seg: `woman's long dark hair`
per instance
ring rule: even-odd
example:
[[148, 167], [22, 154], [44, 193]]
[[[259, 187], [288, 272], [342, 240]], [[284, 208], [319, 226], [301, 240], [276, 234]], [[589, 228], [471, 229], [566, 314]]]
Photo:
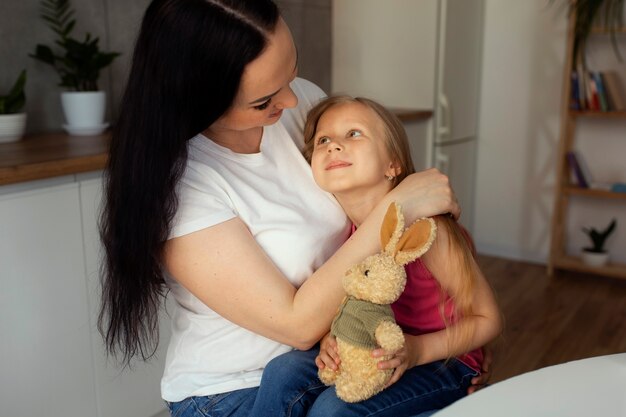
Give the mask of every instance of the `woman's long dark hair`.
[[100, 222], [100, 233], [104, 248], [104, 261], [102, 267], [102, 302], [98, 322], [99, 329], [105, 341], [107, 352], [116, 356], [127, 366], [135, 355], [145, 360], [154, 355], [158, 342], [158, 315], [162, 298], [165, 294], [162, 266], [163, 246], [168, 237], [178, 204], [176, 186], [185, 168], [187, 153], [187, 141], [210, 126], [230, 107], [237, 92], [245, 66], [259, 56], [266, 46], [268, 34], [273, 32], [280, 15], [276, 6], [271, 0], [154, 0], [147, 8], [136, 44], [131, 68], [117, 123], [113, 132], [109, 161], [105, 174], [105, 200]]

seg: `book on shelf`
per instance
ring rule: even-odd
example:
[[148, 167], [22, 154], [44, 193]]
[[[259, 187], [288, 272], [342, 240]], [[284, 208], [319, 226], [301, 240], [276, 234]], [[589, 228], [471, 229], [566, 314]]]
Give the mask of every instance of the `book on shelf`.
[[612, 70], [604, 71], [586, 71], [580, 66], [571, 72], [571, 94], [569, 106], [571, 110], [603, 111], [601, 112], [614, 111], [626, 111], [626, 90], [622, 81], [618, 73]]
[[580, 70], [578, 72], [578, 83], [580, 110], [584, 110], [588, 109], [587, 98], [587, 89], [588, 89], [586, 85], [584, 73]]
[[604, 112], [609, 111], [608, 101], [601, 73], [596, 71], [590, 73], [593, 82], [597, 93], [597, 97], [599, 102], [599, 110]]
[[571, 77], [570, 99], [569, 108], [572, 110], [585, 110], [589, 109], [589, 86], [587, 80], [586, 71], [581, 60], [579, 59], [576, 65], [572, 68]]
[[590, 188], [594, 188], [595, 181], [594, 180], [588, 165], [585, 158], [583, 157], [581, 153], [577, 151], [573, 151], [583, 176], [587, 184]]
[[599, 111], [600, 109], [599, 100], [595, 83], [591, 76], [591, 74], [589, 71], [585, 71], [583, 75], [584, 75], [584, 81], [586, 89], [586, 109], [592, 111]]
[[566, 156], [572, 179], [572, 182], [582, 188], [589, 188], [591, 183], [590, 178], [586, 178], [582, 167], [580, 161], [579, 155], [574, 151], [569, 151]]
[[604, 88], [608, 99], [609, 109], [613, 111], [626, 111], [626, 93], [622, 81], [616, 71], [609, 70], [601, 73]]
[[594, 181], [584, 157], [577, 151], [568, 151], [566, 155], [570, 173], [570, 183], [581, 188], [585, 188], [595, 190], [600, 190], [621, 193], [626, 193], [626, 183], [620, 182], [604, 182]]
[[582, 110], [580, 98], [579, 81], [578, 71], [571, 71], [571, 92], [569, 108], [572, 110]]

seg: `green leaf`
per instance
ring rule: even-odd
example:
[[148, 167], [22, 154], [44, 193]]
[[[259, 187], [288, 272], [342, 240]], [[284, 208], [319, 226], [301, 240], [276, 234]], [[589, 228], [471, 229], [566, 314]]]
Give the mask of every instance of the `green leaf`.
[[70, 34], [74, 27], [76, 22], [76, 20], [72, 20], [67, 24], [63, 30], [62, 36], [66, 37]]
[[50, 65], [55, 65], [55, 57], [50, 47], [44, 45], [38, 44], [36, 48], [35, 54], [30, 56], [41, 61]]
[[106, 67], [111, 64], [114, 59], [120, 55], [119, 53], [102, 53], [96, 57], [94, 64], [98, 70], [102, 69]]
[[26, 81], [26, 70], [22, 70], [16, 81], [10, 91], [8, 95], [9, 99], [16, 97], [23, 93]]
[[20, 74], [11, 89], [8, 95], [4, 96], [0, 96], [0, 114], [12, 114], [17, 113], [24, 107], [25, 101], [24, 87], [26, 80], [26, 71], [22, 70]]
[[595, 24], [600, 24], [608, 30], [614, 52], [617, 58], [622, 62], [622, 57], [618, 45], [618, 40], [616, 34], [622, 25], [622, 18], [624, 10], [624, 0], [577, 0], [574, 2], [570, 0], [564, 0], [562, 1], [570, 6], [570, 12], [576, 14], [576, 20], [574, 30], [574, 56], [573, 63], [580, 62], [586, 67], [585, 50], [586, 42], [591, 32], [592, 28]]
[[24, 106], [26, 100], [25, 95], [22, 91], [20, 94], [10, 100], [7, 100], [6, 109], [5, 109], [7, 114], [12, 114], [19, 113]]

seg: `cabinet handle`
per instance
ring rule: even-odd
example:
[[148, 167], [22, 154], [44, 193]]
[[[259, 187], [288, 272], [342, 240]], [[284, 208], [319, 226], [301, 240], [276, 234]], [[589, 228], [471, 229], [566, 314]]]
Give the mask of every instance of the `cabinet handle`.
[[450, 121], [451, 116], [449, 102], [445, 94], [441, 93], [439, 96], [439, 100], [440, 116], [438, 119], [440, 124], [438, 128], [438, 140], [440, 141], [448, 138], [450, 134], [450, 130], [451, 126]]

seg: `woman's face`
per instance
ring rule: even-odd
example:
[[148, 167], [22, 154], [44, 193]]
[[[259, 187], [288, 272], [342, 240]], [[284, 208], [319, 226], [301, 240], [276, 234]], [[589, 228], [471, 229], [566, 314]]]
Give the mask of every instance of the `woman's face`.
[[247, 65], [244, 71], [239, 89], [231, 108], [214, 123], [210, 129], [215, 132], [220, 130], [243, 131], [273, 124], [278, 121], [284, 108], [296, 107], [298, 100], [288, 84], [297, 76], [297, 51], [290, 32], [284, 20], [280, 18], [273, 34], [269, 36], [266, 48], [259, 57]]
[[367, 106], [356, 102], [335, 105], [324, 112], [317, 124], [317, 128], [313, 139], [314, 145], [311, 162], [314, 178], [317, 183], [322, 189], [335, 194], [360, 190], [368, 193], [373, 190], [379, 190], [383, 193], [388, 192], [392, 185], [386, 176], [396, 176], [397, 172], [385, 146], [385, 131], [383, 123], [379, 116]]

